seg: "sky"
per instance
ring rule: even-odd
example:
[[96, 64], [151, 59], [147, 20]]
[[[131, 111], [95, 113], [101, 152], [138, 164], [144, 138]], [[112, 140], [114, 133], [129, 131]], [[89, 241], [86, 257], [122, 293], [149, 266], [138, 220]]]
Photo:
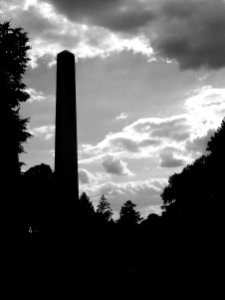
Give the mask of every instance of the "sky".
[[30, 118], [28, 130], [33, 136], [24, 146], [26, 153], [20, 155], [26, 169], [41, 163], [49, 164], [54, 170], [54, 153], [56, 57], [58, 53], [66, 49], [76, 55], [76, 72], [78, 135], [79, 169], [80, 192], [85, 191], [96, 206], [102, 194], [106, 196], [117, 216], [123, 202], [132, 199], [144, 218], [151, 213], [160, 213], [162, 202], [160, 195], [172, 174], [181, 172], [183, 168], [205, 153], [207, 142], [220, 125], [225, 113], [225, 0], [36, 0], [1, 0], [0, 9], [0, 22], [11, 20], [12, 27], [22, 27], [29, 34], [31, 49], [29, 53], [30, 61], [24, 80], [31, 97], [25, 104], [21, 105], [21, 116]]

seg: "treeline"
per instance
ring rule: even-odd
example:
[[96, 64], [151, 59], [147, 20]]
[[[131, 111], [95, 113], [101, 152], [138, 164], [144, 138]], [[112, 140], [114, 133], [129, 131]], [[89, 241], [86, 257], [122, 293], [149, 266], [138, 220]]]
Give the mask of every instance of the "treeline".
[[85, 192], [77, 199], [59, 196], [59, 190], [55, 183], [55, 177], [50, 167], [44, 163], [31, 168], [20, 176], [17, 187], [13, 190], [14, 196], [9, 202], [8, 211], [4, 228], [7, 243], [9, 244], [14, 257], [20, 256], [20, 260], [12, 262], [29, 268], [38, 272], [42, 269], [61, 270], [76, 265], [76, 271], [80, 274], [93, 274], [97, 272], [104, 274], [135, 274], [139, 268], [146, 267], [148, 263], [141, 262], [148, 243], [159, 238], [158, 226], [160, 222], [160, 216], [152, 214], [144, 221], [136, 209], [136, 205], [129, 200], [121, 206], [119, 217], [117, 220], [112, 219], [113, 211], [106, 197], [102, 194], [96, 209]]

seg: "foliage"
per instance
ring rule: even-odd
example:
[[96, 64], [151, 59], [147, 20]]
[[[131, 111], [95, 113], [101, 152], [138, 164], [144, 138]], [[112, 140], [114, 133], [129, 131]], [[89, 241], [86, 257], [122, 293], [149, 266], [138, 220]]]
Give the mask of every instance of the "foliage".
[[90, 200], [90, 199], [86, 193], [82, 193], [79, 199], [78, 206], [79, 217], [82, 219], [87, 219], [94, 216], [95, 212], [93, 205]]
[[107, 200], [107, 199], [103, 194], [100, 199], [99, 203], [97, 207], [97, 211], [96, 211], [98, 216], [102, 218], [102, 219], [106, 221], [110, 221], [113, 214], [110, 204]]
[[53, 177], [53, 173], [49, 165], [43, 164], [33, 166], [24, 173], [22, 177], [23, 178], [22, 185], [24, 191], [26, 191], [23, 196], [21, 200], [22, 212], [20, 213], [23, 217], [24, 226], [27, 227], [28, 225], [32, 227], [35, 226], [39, 228], [45, 223], [46, 227], [47, 220], [50, 216], [53, 210], [53, 197], [52, 193]]
[[131, 226], [131, 227], [138, 224], [142, 219], [140, 215], [140, 213], [135, 210], [136, 204], [133, 203], [133, 202], [129, 200], [125, 202], [121, 208], [120, 213], [120, 217], [118, 221], [118, 224], [126, 227]]
[[210, 214], [212, 215], [218, 213], [218, 208], [220, 209], [224, 206], [222, 199], [224, 199], [223, 179], [223, 175], [225, 167], [225, 158], [224, 154], [225, 146], [225, 121], [223, 121], [221, 125], [213, 136], [209, 141], [206, 150], [209, 152], [205, 155], [203, 155], [191, 164], [185, 167], [180, 174], [175, 174], [170, 177], [168, 186], [164, 190], [161, 196], [164, 202], [163, 207], [165, 211], [164, 215], [169, 213], [175, 215], [182, 214], [182, 215], [199, 217], [199, 214], [208, 216]]
[[225, 120], [223, 120], [220, 127], [217, 130], [214, 134], [209, 141], [207, 145], [207, 149], [205, 149], [215, 156], [216, 154], [220, 154], [219, 158], [221, 159], [223, 155], [222, 154], [225, 150], [225, 140], [224, 142], [225, 136]]
[[26, 32], [24, 32], [22, 28], [12, 28], [10, 22], [6, 22], [0, 25], [0, 80], [1, 102], [2, 111], [1, 128], [7, 128], [7, 130], [3, 130], [3, 134], [2, 138], [5, 146], [3, 150], [4, 154], [3, 155], [5, 163], [3, 167], [4, 174], [9, 176], [18, 175], [20, 171], [19, 155], [23, 150], [22, 144], [31, 136], [26, 130], [28, 119], [21, 118], [19, 114], [20, 107], [20, 103], [27, 101], [29, 94], [25, 91], [26, 85], [22, 82], [22, 77], [26, 70], [29, 59], [27, 53], [30, 48], [28, 44], [29, 39]]
[[28, 178], [30, 178], [34, 180], [34, 181], [40, 178], [42, 180], [46, 178], [47, 179], [52, 179], [50, 178], [54, 175], [53, 174], [52, 170], [50, 166], [43, 163], [39, 165], [36, 165], [30, 168], [26, 171], [24, 175]]

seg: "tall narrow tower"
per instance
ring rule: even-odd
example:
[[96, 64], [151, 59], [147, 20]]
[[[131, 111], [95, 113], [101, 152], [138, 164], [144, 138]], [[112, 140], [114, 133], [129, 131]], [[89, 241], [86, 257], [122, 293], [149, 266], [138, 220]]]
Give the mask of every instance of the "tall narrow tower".
[[58, 54], [57, 58], [56, 103], [56, 125], [55, 148], [55, 172], [57, 183], [60, 187], [61, 193], [75, 197], [78, 197], [78, 179], [77, 134], [76, 105], [76, 89], [75, 66], [75, 58], [73, 54], [66, 50]]

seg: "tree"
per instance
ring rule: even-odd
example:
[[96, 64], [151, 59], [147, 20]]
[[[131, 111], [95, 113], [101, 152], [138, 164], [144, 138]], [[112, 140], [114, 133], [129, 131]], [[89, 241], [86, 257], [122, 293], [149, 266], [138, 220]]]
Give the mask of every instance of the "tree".
[[191, 269], [197, 270], [197, 274], [208, 276], [217, 272], [216, 266], [220, 264], [224, 257], [224, 248], [223, 244], [224, 228], [224, 200], [225, 196], [224, 181], [225, 159], [225, 120], [207, 144], [207, 153], [196, 160], [191, 164], [185, 167], [180, 174], [174, 174], [169, 179], [169, 183], [165, 188], [161, 196], [164, 202], [163, 206], [164, 210], [162, 218], [163, 222], [163, 237], [164, 243], [160, 249], [166, 249], [166, 254], [169, 259], [165, 260], [167, 269], [176, 267], [180, 274], [180, 265], [188, 274]]
[[46, 181], [52, 179], [53, 175], [53, 174], [52, 170], [50, 166], [43, 163], [39, 165], [36, 165], [30, 168], [24, 173], [25, 177], [30, 179], [34, 182], [41, 181], [39, 180]]
[[3, 155], [4, 160], [3, 165], [3, 173], [5, 178], [12, 178], [20, 174], [21, 163], [19, 161], [19, 154], [24, 151], [22, 145], [31, 135], [26, 131], [28, 119], [21, 118], [19, 112], [21, 103], [27, 101], [29, 94], [25, 91], [26, 85], [22, 82], [22, 77], [26, 70], [29, 59], [27, 53], [30, 48], [28, 44], [29, 39], [26, 32], [24, 32], [22, 28], [12, 28], [10, 22], [5, 22], [0, 25], [0, 77], [1, 109], [1, 129], [6, 128], [2, 132], [2, 141], [4, 142]]
[[137, 225], [142, 219], [140, 215], [140, 213], [135, 210], [136, 204], [135, 204], [131, 201], [129, 200], [125, 202], [121, 208], [120, 213], [120, 217], [118, 221], [118, 224], [126, 227], [131, 227]]
[[110, 204], [107, 200], [107, 199], [103, 194], [100, 199], [99, 203], [97, 207], [97, 211], [96, 212], [97, 214], [102, 220], [106, 221], [110, 221], [113, 214]]
[[214, 217], [223, 211], [224, 203], [223, 199], [225, 194], [223, 180], [224, 182], [225, 156], [225, 121], [223, 120], [222, 124], [208, 142], [206, 150], [207, 150], [207, 154], [203, 155], [191, 164], [185, 167], [180, 174], [175, 174], [170, 177], [168, 186], [164, 190], [161, 196], [164, 202], [163, 207], [165, 211], [164, 214], [176, 216], [180, 216], [190, 218], [190, 216], [195, 217], [198, 219], [203, 217], [208, 218], [214, 215]]
[[94, 216], [95, 212], [93, 205], [90, 200], [90, 199], [86, 193], [82, 193], [78, 202], [78, 213], [81, 220], [84, 220], [89, 219]]
[[22, 185], [24, 193], [23, 197], [20, 201], [20, 216], [22, 216], [22, 220], [24, 229], [27, 230], [28, 226], [32, 228], [36, 227], [35, 228], [40, 231], [47, 231], [47, 223], [51, 221], [51, 216], [53, 213], [53, 208], [56, 204], [53, 195], [53, 173], [50, 166], [43, 163], [39, 165], [36, 165], [28, 169], [22, 176], [23, 180], [23, 184]]
[[225, 145], [225, 119], [224, 119], [221, 124], [220, 126], [214, 134], [210, 139], [207, 144], [207, 146], [206, 150], [215, 156], [216, 153], [217, 158], [221, 158], [220, 159], [224, 157]]
[[0, 79], [1, 113], [0, 123], [2, 144], [1, 151], [2, 162], [1, 165], [2, 182], [0, 210], [1, 230], [4, 238], [11, 239], [17, 229], [19, 228], [18, 223], [20, 218], [19, 213], [21, 204], [21, 200], [24, 194], [21, 190], [21, 164], [19, 160], [19, 154], [24, 151], [22, 145], [31, 135], [26, 131], [28, 119], [21, 118], [20, 113], [20, 104], [28, 99], [29, 95], [25, 90], [26, 86], [23, 82], [22, 77], [26, 70], [29, 59], [27, 53], [30, 48], [28, 44], [29, 39], [26, 32], [21, 28], [12, 28], [10, 22], [5, 22], [0, 25]]

